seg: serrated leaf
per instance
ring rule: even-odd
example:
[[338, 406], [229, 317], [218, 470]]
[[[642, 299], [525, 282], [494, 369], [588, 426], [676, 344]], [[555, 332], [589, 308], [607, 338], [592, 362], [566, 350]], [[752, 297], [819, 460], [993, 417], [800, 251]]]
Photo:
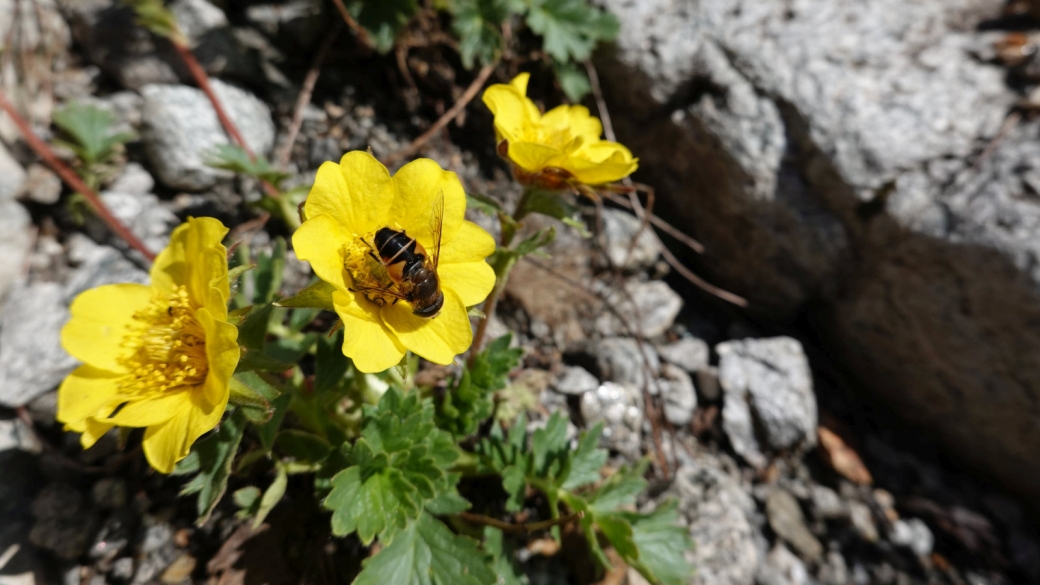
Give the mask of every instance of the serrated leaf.
[[645, 458], [637, 465], [621, 469], [605, 481], [592, 493], [587, 496], [592, 510], [598, 513], [612, 512], [635, 503], [636, 498], [645, 488], [647, 483], [643, 476], [649, 463]]
[[526, 483], [526, 476], [525, 471], [522, 467], [516, 466], [509, 466], [501, 471], [503, 487], [508, 495], [505, 505], [506, 510], [510, 512], [519, 512], [522, 508]]
[[566, 434], [568, 421], [566, 416], [557, 411], [552, 414], [545, 427], [539, 428], [532, 434], [531, 447], [534, 457], [534, 467], [532, 471], [536, 476], [546, 478], [556, 478], [569, 455], [569, 447]]
[[560, 62], [583, 61], [589, 58], [597, 42], [613, 40], [617, 35], [620, 27], [616, 18], [611, 14], [594, 6], [586, 0], [529, 0], [530, 7], [526, 19], [528, 26], [535, 32], [543, 37], [543, 49], [555, 60]]
[[364, 561], [362, 572], [358, 575], [355, 585], [489, 585], [497, 578], [488, 565], [487, 558], [473, 539], [452, 533], [443, 523], [428, 514], [424, 513], [393, 538], [379, 553]]
[[532, 213], [537, 213], [548, 216], [561, 221], [567, 218], [573, 218], [579, 214], [580, 210], [565, 199], [559, 192], [530, 187], [525, 192], [517, 212], [517, 217], [524, 217]]
[[561, 487], [567, 490], [572, 490], [600, 481], [600, 470], [605, 464], [609, 454], [607, 450], [598, 447], [604, 424], [600, 422], [581, 434], [577, 447], [571, 454], [564, 481]]
[[464, 67], [471, 69], [477, 61], [487, 64], [497, 60], [502, 49], [503, 39], [500, 29], [502, 23], [512, 16], [520, 13], [526, 8], [521, 0], [454, 0], [453, 5], [453, 28], [458, 35], [460, 40], [459, 49]]
[[554, 226], [549, 226], [522, 240], [512, 251], [518, 258], [532, 253], [551, 244], [555, 240], [556, 232]]
[[274, 168], [261, 154], [254, 154], [252, 158], [241, 146], [229, 144], [216, 145], [213, 151], [207, 154], [205, 162], [210, 167], [227, 170], [266, 181], [277, 188], [279, 184], [292, 175]]
[[681, 524], [676, 511], [677, 503], [671, 500], [649, 514], [624, 513], [620, 515], [632, 525], [632, 539], [638, 550], [638, 559], [625, 559], [627, 563], [635, 568], [645, 577], [652, 582], [664, 585], [681, 585], [688, 582], [694, 570], [685, 557], [685, 553], [693, 547], [688, 529]]
[[198, 474], [182, 488], [181, 495], [198, 494], [197, 501], [198, 525], [204, 524], [226, 490], [228, 478], [231, 472], [233, 461], [243, 434], [246, 423], [246, 416], [240, 412], [236, 412], [223, 421], [214, 432], [195, 443], [189, 457], [179, 462], [173, 474], [180, 475], [198, 470]]
[[113, 114], [96, 106], [77, 103], [71, 103], [53, 113], [53, 122], [71, 139], [66, 143], [87, 166], [104, 162], [114, 155], [117, 147], [137, 137], [131, 133], [114, 133], [111, 128], [115, 120]]
[[561, 88], [571, 103], [578, 103], [591, 92], [591, 84], [586, 73], [572, 63], [568, 62], [562, 63], [554, 61], [553, 68]]
[[261, 498], [253, 525], [254, 529], [258, 528], [277, 504], [279, 503], [284, 496], [287, 487], [288, 475], [284, 466], [278, 465], [276, 469], [276, 476]]
[[437, 405], [437, 423], [440, 428], [450, 431], [457, 439], [468, 436], [475, 432], [480, 424], [490, 416], [494, 407], [493, 394], [505, 387], [508, 374], [517, 366], [523, 352], [521, 348], [509, 348], [512, 338], [510, 333], [495, 340], [474, 358], [472, 366], [466, 368], [458, 380], [451, 383], [450, 390]]
[[310, 308], [334, 311], [332, 295], [335, 289], [333, 285], [321, 280], [317, 280], [294, 296], [276, 301], [274, 304], [279, 307], [292, 308]]

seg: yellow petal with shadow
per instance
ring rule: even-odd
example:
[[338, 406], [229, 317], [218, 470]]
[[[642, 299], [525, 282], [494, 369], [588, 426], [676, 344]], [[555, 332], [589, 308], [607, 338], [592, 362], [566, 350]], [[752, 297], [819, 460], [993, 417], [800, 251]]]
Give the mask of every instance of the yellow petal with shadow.
[[[344, 339], [342, 350], [345, 355], [352, 359], [358, 370], [367, 373], [381, 372], [399, 363], [407, 351], [394, 334], [382, 321], [380, 307], [360, 295], [335, 291], [333, 295], [333, 302], [337, 313], [343, 323]], [[399, 302], [397, 305], [410, 312], [407, 303]]]
[[305, 213], [308, 220], [321, 214], [329, 214], [350, 233], [363, 235], [386, 225], [388, 220], [388, 212], [394, 197], [394, 189], [390, 174], [386, 167], [366, 151], [353, 151], [345, 154], [339, 164], [328, 162], [321, 165], [305, 204]]
[[134, 321], [133, 316], [136, 312], [148, 306], [152, 298], [152, 289], [146, 285], [136, 284], [113, 284], [99, 287], [85, 291], [76, 297], [70, 307], [71, 318], [62, 330], [61, 337], [62, 345], [69, 354], [84, 362], [105, 370], [120, 372], [125, 370], [117, 360], [128, 352], [122, 345], [126, 335], [133, 330]]
[[386, 324], [405, 348], [432, 362], [443, 365], [451, 364], [455, 357], [468, 349], [472, 342], [472, 330], [465, 306], [457, 294], [449, 288], [443, 288], [444, 306], [436, 317], [428, 319], [414, 315], [406, 304], [387, 305], [382, 308], [382, 315]]

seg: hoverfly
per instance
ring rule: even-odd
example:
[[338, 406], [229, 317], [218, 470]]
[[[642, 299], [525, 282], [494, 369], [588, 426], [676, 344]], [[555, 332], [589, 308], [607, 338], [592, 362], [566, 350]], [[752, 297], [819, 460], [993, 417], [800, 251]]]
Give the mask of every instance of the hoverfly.
[[379, 263], [385, 272], [386, 278], [379, 279], [373, 284], [355, 282], [354, 291], [392, 298], [394, 303], [402, 299], [410, 304], [415, 315], [426, 318], [434, 318], [444, 305], [444, 295], [440, 288], [437, 269], [441, 246], [444, 208], [444, 199], [442, 191], [435, 201], [430, 225], [433, 244], [432, 256], [414, 237], [409, 236], [404, 230], [397, 230], [387, 227], [380, 228], [375, 234], [369, 255]]

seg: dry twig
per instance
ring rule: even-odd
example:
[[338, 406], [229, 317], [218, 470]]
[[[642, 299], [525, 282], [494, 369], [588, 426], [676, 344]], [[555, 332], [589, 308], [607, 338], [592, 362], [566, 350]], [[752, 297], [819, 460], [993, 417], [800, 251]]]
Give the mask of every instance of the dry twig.
[[5, 111], [19, 129], [26, 141], [32, 149], [69, 187], [82, 194], [87, 201], [102, 220], [114, 233], [125, 241], [131, 247], [139, 252], [150, 262], [154, 260], [155, 254], [147, 248], [143, 242], [109, 211], [95, 191], [89, 187], [85, 183], [67, 164], [60, 160], [54, 151], [41, 139], [34, 132], [7, 99], [2, 90], [0, 90], [0, 110]]
[[306, 106], [310, 103], [313, 91], [321, 71], [321, 66], [328, 51], [340, 32], [343, 24], [337, 21], [326, 36], [321, 45], [305, 77], [293, 109], [293, 115], [284, 144], [276, 157], [276, 164], [283, 168], [288, 164], [296, 138], [301, 128], [303, 116]]
[[484, 66], [475, 78], [452, 107], [447, 111], [428, 129], [405, 148], [387, 156], [381, 162], [388, 166], [416, 153], [439, 131], [458, 116], [476, 95], [486, 82], [496, 67], [495, 62]]

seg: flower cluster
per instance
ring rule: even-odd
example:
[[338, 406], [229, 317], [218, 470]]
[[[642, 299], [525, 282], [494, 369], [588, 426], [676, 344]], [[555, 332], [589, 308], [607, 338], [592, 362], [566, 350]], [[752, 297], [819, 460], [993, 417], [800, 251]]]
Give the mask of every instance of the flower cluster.
[[84, 363], [65, 379], [59, 389], [57, 418], [69, 430], [81, 433], [82, 447], [88, 448], [113, 426], [146, 428], [142, 447], [149, 462], [157, 471], [168, 473], [184, 458], [197, 438], [217, 425], [229, 399], [229, 380], [240, 358], [236, 327], [228, 323], [229, 282], [226, 249], [221, 243], [228, 230], [213, 218], [190, 219], [172, 233], [170, 245], [158, 255], [150, 273], [151, 284], [112, 284], [84, 291], [70, 305], [71, 318], [61, 332], [63, 348]]
[[543, 114], [526, 95], [529, 73], [521, 73], [508, 84], [494, 84], [484, 92], [483, 101], [493, 114], [498, 153], [511, 162], [517, 182], [552, 190], [559, 190], [575, 185], [597, 186], [619, 181], [634, 172], [639, 162], [624, 145], [601, 139], [603, 129], [600, 120], [590, 114], [586, 107], [578, 105], [560, 105]]

